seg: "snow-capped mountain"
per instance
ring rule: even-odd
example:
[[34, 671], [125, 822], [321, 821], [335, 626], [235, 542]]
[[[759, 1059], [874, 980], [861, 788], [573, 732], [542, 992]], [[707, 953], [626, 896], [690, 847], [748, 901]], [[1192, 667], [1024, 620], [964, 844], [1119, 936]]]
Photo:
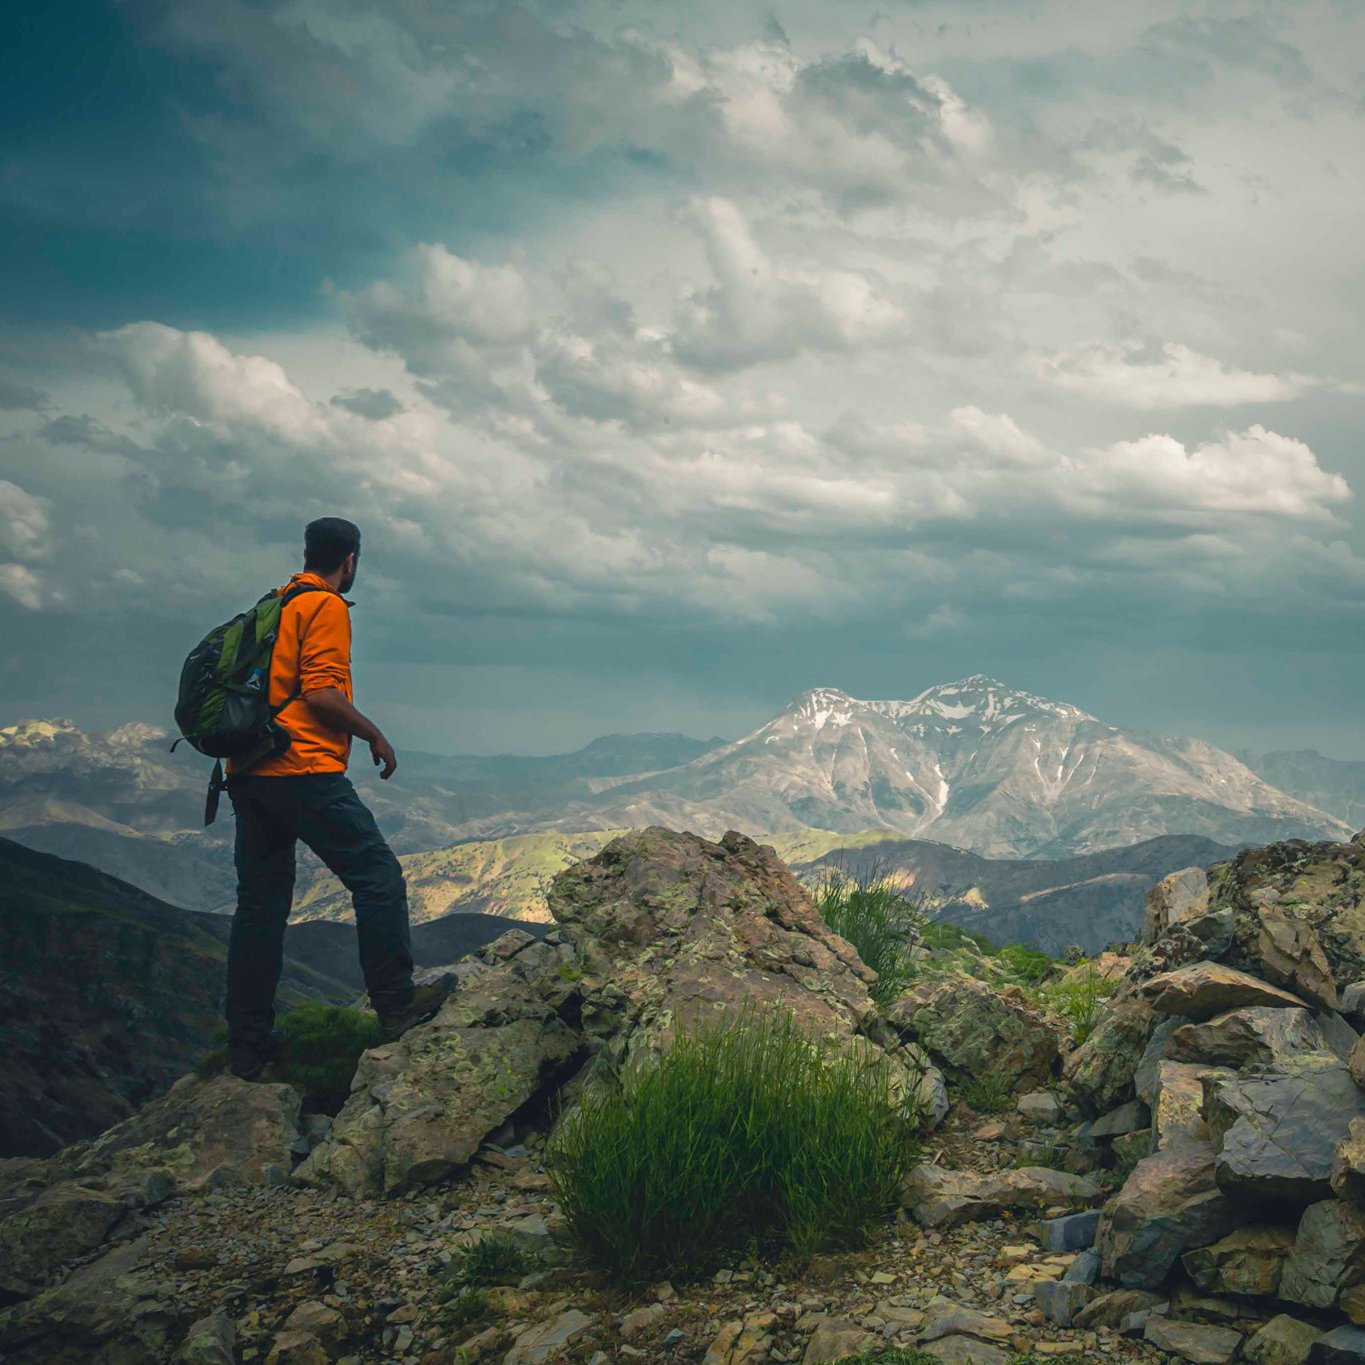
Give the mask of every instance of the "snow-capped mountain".
[[[733, 827], [759, 834], [809, 827], [851, 832], [879, 827], [992, 856], [1056, 857], [1121, 846], [1168, 833], [1198, 834], [1230, 845], [1289, 837], [1346, 837], [1350, 829], [1335, 817], [1272, 787], [1232, 755], [1195, 739], [1167, 738], [1112, 726], [1078, 709], [978, 675], [928, 689], [910, 701], [864, 701], [827, 687], [808, 692], [762, 727], [685, 765], [606, 792], [589, 812], [598, 828], [659, 823], [714, 833]], [[588, 809], [567, 812], [561, 827], [581, 827]]]
[[[380, 787], [358, 763], [355, 774], [399, 852], [417, 852], [516, 833], [580, 832], [659, 823], [714, 835], [732, 827], [760, 837], [812, 827], [846, 834], [875, 829], [952, 845], [989, 857], [1062, 857], [1131, 845], [1161, 835], [1198, 835], [1230, 846], [1288, 837], [1348, 837], [1352, 828], [1299, 794], [1289, 795], [1235, 757], [1208, 744], [1112, 726], [1078, 709], [978, 675], [928, 689], [910, 700], [865, 701], [827, 687], [806, 693], [764, 725], [730, 744], [671, 735], [610, 737], [572, 755], [547, 758], [405, 756], [397, 779]], [[222, 818], [207, 838], [197, 829], [207, 764], [186, 749], [170, 756], [167, 735], [148, 726], [128, 726], [101, 737], [60, 721], [34, 721], [0, 730], [0, 831], [35, 848], [91, 862], [181, 903], [216, 907], [231, 895], [230, 820]]]

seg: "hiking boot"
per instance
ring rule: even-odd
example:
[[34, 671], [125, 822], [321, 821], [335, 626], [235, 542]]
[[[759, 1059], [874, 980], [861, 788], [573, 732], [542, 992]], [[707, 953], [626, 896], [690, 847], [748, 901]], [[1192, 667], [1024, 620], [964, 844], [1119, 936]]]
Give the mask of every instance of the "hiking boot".
[[392, 1042], [413, 1027], [429, 1020], [437, 1013], [456, 985], [454, 975], [445, 975], [437, 980], [421, 986], [415, 987], [407, 1004], [395, 1009], [377, 1008], [378, 1019], [384, 1042]]
[[278, 1042], [272, 1037], [263, 1042], [247, 1041], [230, 1041], [228, 1048], [228, 1071], [236, 1078], [250, 1082], [259, 1081], [270, 1064], [276, 1060], [278, 1053]]

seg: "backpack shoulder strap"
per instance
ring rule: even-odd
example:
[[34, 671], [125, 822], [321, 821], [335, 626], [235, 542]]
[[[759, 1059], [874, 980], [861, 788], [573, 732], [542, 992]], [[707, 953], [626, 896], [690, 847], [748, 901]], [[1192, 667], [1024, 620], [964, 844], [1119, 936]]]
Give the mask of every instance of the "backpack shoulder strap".
[[281, 607], [282, 607], [303, 594], [326, 592], [330, 590], [311, 584], [296, 584], [289, 587], [282, 595]]
[[[282, 595], [281, 609], [299, 596], [310, 593], [324, 593], [329, 590], [311, 584], [295, 584], [287, 589]], [[296, 683], [291, 692], [281, 704], [271, 710], [271, 720], [275, 719], [288, 707], [298, 700], [302, 694], [301, 681]]]

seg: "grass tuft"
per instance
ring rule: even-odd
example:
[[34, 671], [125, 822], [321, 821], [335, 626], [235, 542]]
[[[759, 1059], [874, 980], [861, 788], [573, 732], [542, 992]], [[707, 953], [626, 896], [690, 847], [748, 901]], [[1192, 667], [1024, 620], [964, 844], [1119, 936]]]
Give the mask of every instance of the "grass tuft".
[[895, 1206], [898, 1189], [917, 1154], [918, 1114], [897, 1093], [891, 1066], [869, 1048], [840, 1052], [781, 1014], [744, 1015], [677, 1038], [661, 1057], [627, 1069], [617, 1086], [590, 1089], [553, 1134], [545, 1161], [570, 1235], [587, 1256], [627, 1282], [703, 1275], [753, 1246], [765, 1254], [798, 1254], [860, 1246]]
[[1017, 1102], [1016, 1092], [1005, 1079], [997, 1075], [987, 1074], [970, 1080], [961, 1087], [961, 1096], [972, 1111], [978, 1114], [999, 1114], [1013, 1110]]
[[839, 867], [831, 867], [814, 889], [813, 900], [827, 927], [850, 942], [858, 952], [864, 963], [878, 973], [878, 980], [869, 990], [874, 1000], [884, 1005], [902, 993], [914, 978], [927, 919], [920, 899], [909, 899], [887, 874], [875, 870], [860, 876]]
[[1083, 971], [1073, 979], [1044, 985], [1038, 992], [1040, 999], [1069, 1021], [1074, 1042], [1079, 1045], [1087, 1040], [1096, 1027], [1106, 999], [1114, 993], [1120, 983], [1117, 979], [1106, 978], [1096, 971], [1093, 962], [1087, 962]]
[[494, 1232], [484, 1234], [463, 1250], [454, 1263], [453, 1274], [463, 1285], [481, 1286], [514, 1283], [532, 1269], [533, 1258], [506, 1235]]

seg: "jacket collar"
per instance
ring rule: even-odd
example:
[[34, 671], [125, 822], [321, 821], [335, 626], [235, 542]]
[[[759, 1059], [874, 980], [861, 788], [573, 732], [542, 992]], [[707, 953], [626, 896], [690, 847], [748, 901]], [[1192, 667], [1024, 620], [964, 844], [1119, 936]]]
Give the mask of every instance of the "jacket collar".
[[[308, 586], [318, 588], [336, 595], [340, 596], [336, 589], [321, 576], [311, 571], [302, 571], [293, 575], [287, 585], [280, 590], [281, 595], [290, 588], [296, 586]], [[342, 598], [348, 608], [353, 607], [355, 602]]]

